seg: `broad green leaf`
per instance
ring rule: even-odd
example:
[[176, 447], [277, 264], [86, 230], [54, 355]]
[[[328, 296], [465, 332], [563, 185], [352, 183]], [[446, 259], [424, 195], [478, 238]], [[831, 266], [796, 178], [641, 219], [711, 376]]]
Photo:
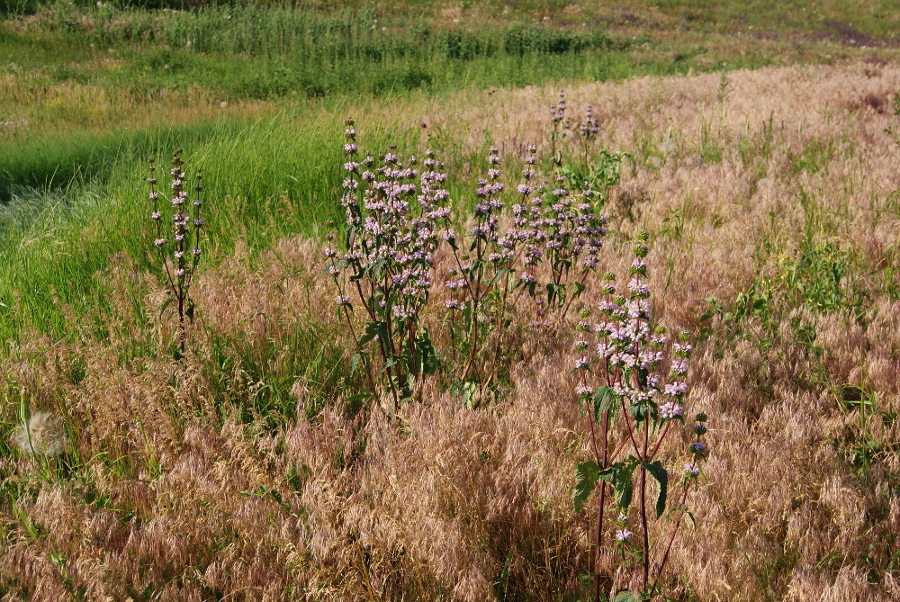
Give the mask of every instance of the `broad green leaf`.
[[369, 322], [366, 326], [364, 333], [359, 342], [360, 347], [374, 339], [376, 335], [382, 340], [387, 339], [387, 325], [383, 322]]
[[617, 467], [613, 474], [613, 485], [615, 492], [615, 498], [617, 507], [621, 509], [627, 509], [631, 504], [633, 489], [632, 480], [635, 464], [632, 462], [627, 462]]
[[371, 393], [361, 393], [348, 397], [344, 400], [346, 404], [351, 405], [358, 403], [356, 402], [366, 401], [371, 398]]
[[552, 304], [555, 299], [560, 287], [549, 282], [546, 286], [548, 304]]
[[423, 374], [429, 374], [436, 373], [439, 367], [439, 360], [437, 354], [430, 337], [428, 330], [423, 328], [415, 341], [419, 362], [419, 371]]
[[668, 485], [668, 473], [659, 460], [655, 462], [643, 465], [649, 473], [656, 479], [659, 484], [659, 493], [656, 504], [656, 517], [659, 518], [665, 510]]
[[633, 403], [630, 408], [632, 415], [637, 422], [641, 422], [645, 420], [650, 416], [651, 412], [650, 404], [646, 402], [641, 402], [639, 403]]
[[575, 512], [577, 513], [581, 511], [587, 499], [594, 488], [597, 481], [600, 477], [599, 467], [596, 462], [592, 461], [577, 463], [576, 474], [577, 482], [573, 494]]
[[166, 310], [172, 303], [177, 301], [178, 300], [174, 297], [169, 297], [163, 304], [160, 311], [160, 317], [162, 317]]
[[357, 369], [362, 358], [361, 353], [356, 353], [351, 356], [350, 361], [350, 376], [352, 377], [355, 373]]
[[493, 286], [497, 282], [504, 276], [512, 272], [513, 271], [507, 268], [501, 268], [490, 282], [488, 286]]
[[640, 602], [640, 599], [637, 595], [627, 591], [623, 591], [618, 593], [617, 592], [614, 602]]
[[619, 398], [611, 387], [600, 387], [594, 392], [593, 401], [593, 407], [594, 417], [597, 423], [601, 422], [603, 412], [610, 411], [610, 420], [614, 420], [619, 406]]

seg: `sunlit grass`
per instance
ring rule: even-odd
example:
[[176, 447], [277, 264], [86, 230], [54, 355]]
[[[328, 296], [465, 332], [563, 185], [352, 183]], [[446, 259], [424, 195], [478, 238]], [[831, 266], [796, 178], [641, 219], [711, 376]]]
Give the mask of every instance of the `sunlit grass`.
[[[352, 370], [352, 340], [332, 307], [335, 290], [323, 273], [322, 238], [340, 220], [343, 120], [356, 118], [361, 149], [382, 152], [394, 142], [404, 154], [434, 148], [445, 162], [454, 209], [467, 207], [489, 145], [499, 146], [504, 170], [514, 174], [527, 144], [547, 145], [547, 107], [564, 87], [575, 115], [590, 103], [601, 120], [601, 145], [631, 155], [607, 205], [609, 232], [602, 268], [625, 274], [634, 233], [650, 231], [655, 313], [669, 329], [700, 332], [690, 373], [691, 408], [710, 412], [708, 479], [693, 507], [699, 529], [680, 534], [665, 580], [674, 600], [887, 599], [897, 598], [900, 395], [896, 369], [900, 282], [895, 101], [900, 80], [889, 38], [897, 28], [888, 3], [827, 0], [806, 9], [776, 2], [574, 2], [534, 0], [473, 3], [397, 2], [374, 13], [360, 2], [305, 2], [299, 11], [219, 8], [178, 14], [88, 6], [0, 22], [0, 119], [16, 126], [0, 126], [0, 342], [0, 594], [16, 599], [294, 598], [317, 591], [323, 599], [586, 599], [588, 518], [572, 512], [573, 465], [586, 457], [564, 332], [523, 342], [520, 362], [509, 365], [502, 389], [478, 412], [438, 381], [424, 382], [421, 403], [405, 404], [389, 423], [377, 403], [360, 407], [361, 374]], [[209, 246], [196, 281], [197, 312], [186, 357], [175, 362], [175, 326], [152, 250], [147, 160], [163, 165], [176, 146], [204, 176]], [[62, 457], [32, 458], [10, 441], [26, 409], [60, 416], [72, 446]], [[538, 42], [550, 27], [577, 33], [590, 28], [605, 45], [560, 51], [506, 48], [515, 27]], [[223, 26], [229, 11], [259, 22]], [[741, 69], [798, 61], [818, 66]], [[675, 444], [661, 450], [669, 459], [684, 451]]]

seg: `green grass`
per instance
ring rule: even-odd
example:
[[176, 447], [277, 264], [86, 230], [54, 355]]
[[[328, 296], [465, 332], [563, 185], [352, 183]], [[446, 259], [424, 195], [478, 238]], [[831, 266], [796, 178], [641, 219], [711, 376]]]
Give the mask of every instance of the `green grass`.
[[[53, 81], [71, 80], [107, 86], [124, 86], [148, 91], [195, 84], [229, 98], [272, 98], [291, 95], [314, 97], [347, 92], [381, 94], [400, 90], [455, 87], [468, 84], [497, 85], [536, 83], [551, 77], [572, 76], [575, 63], [588, 63], [587, 69], [601, 74], [604, 53], [628, 47], [627, 41], [614, 42], [602, 28], [563, 29], [526, 22], [506, 24], [499, 31], [485, 26], [436, 29], [423, 20], [388, 29], [369, 10], [325, 14], [297, 8], [264, 9], [237, 5], [187, 12], [162, 13], [138, 10], [117, 11], [111, 8], [57, 9], [27, 26], [26, 31], [8, 25], [0, 30], [0, 47], [10, 63], [41, 71]], [[111, 57], [121, 62], [115, 69], [103, 67]], [[555, 57], [548, 65], [534, 57]]]
[[0, 147], [0, 203], [9, 203], [13, 197], [28, 197], [35, 190], [52, 190], [60, 188], [74, 188], [95, 182], [106, 182], [119, 164], [131, 164], [164, 150], [169, 151], [192, 140], [195, 145], [214, 137], [224, 139], [228, 133], [237, 134], [246, 126], [242, 121], [220, 121], [216, 123], [202, 122], [179, 127], [158, 127], [143, 131], [112, 131], [102, 134], [84, 131], [76, 131], [69, 134], [27, 139], [18, 143]]
[[46, 86], [62, 82], [77, 82], [146, 96], [198, 87], [223, 100], [297, 98], [350, 94], [383, 95], [417, 89], [438, 92], [462, 87], [521, 86], [565, 78], [607, 80], [641, 74], [662, 75], [695, 69], [765, 65], [772, 58], [762, 53], [711, 50], [693, 40], [669, 41], [670, 33], [661, 26], [642, 32], [612, 32], [609, 25], [621, 21], [621, 15], [595, 13], [589, 6], [579, 20], [564, 18], [564, 2], [549, 21], [536, 21], [530, 14], [499, 2], [507, 11], [476, 13], [455, 22], [437, 17], [437, 5], [422, 3], [422, 14], [394, 14], [365, 7], [323, 10], [286, 7], [263, 8], [252, 5], [213, 6], [198, 10], [165, 12], [57, 3], [31, 20], [0, 21], [0, 71], [28, 71], [31, 85]]
[[[0, 295], [5, 299], [0, 318], [0, 339], [15, 338], [17, 330], [29, 322], [56, 336], [63, 336], [75, 327], [56, 304], [70, 305], [78, 316], [96, 306], [105, 290], [103, 273], [111, 256], [122, 251], [136, 260], [140, 269], [152, 269], [154, 262], [147, 243], [153, 236], [149, 212], [146, 161], [154, 155], [163, 167], [170, 148], [184, 146], [188, 169], [202, 168], [209, 209], [209, 234], [215, 247], [214, 258], [226, 257], [239, 239], [253, 249], [264, 248], [281, 238], [303, 232], [310, 233], [329, 219], [339, 219], [337, 202], [342, 176], [341, 121], [333, 112], [315, 111], [308, 115], [282, 115], [247, 124], [223, 123], [140, 135], [140, 145], [110, 138], [108, 145], [85, 156], [99, 165], [97, 179], [74, 177], [68, 187], [45, 191], [22, 187], [9, 203], [0, 207]], [[18, 156], [23, 164], [30, 160], [35, 174], [42, 166], [40, 151], [32, 149], [31, 153]], [[61, 157], [67, 155], [65, 144], [50, 147]], [[372, 143], [387, 145], [376, 136]], [[77, 166], [77, 157], [66, 165]]]
[[[752, 16], [745, 19], [735, 4], [695, 1], [626, 3], [614, 10], [577, 2], [545, 1], [462, 3], [459, 23], [441, 13], [441, 4], [423, 0], [375, 10], [367, 2], [303, 3], [296, 7], [250, 2], [168, 12], [90, 3], [12, 3], [8, 0], [0, 9], [14, 14], [36, 13], [30, 20], [12, 17], [0, 22], [0, 74], [15, 78], [17, 98], [0, 99], [0, 117], [15, 116], [27, 105], [31, 124], [25, 132], [0, 133], [13, 143], [0, 146], [0, 297], [0, 336], [11, 337], [27, 322], [59, 337], [71, 330], [55, 303], [87, 308], [98, 303], [104, 289], [102, 274], [111, 255], [123, 251], [143, 269], [151, 268], [142, 166], [152, 154], [162, 161], [175, 146], [184, 147], [191, 166], [202, 168], [213, 207], [209, 230], [220, 257], [242, 239], [252, 249], [263, 249], [282, 236], [311, 231], [335, 214], [341, 172], [340, 137], [344, 108], [365, 97], [384, 96], [401, 101], [411, 92], [439, 95], [463, 88], [516, 87], [553, 81], [618, 79], [640, 74], [664, 75], [700, 68], [759, 66], [771, 60], [757, 51], [739, 55], [699, 43], [693, 32], [727, 32], [736, 27], [765, 27], [775, 34], [799, 27], [812, 39], [823, 36], [829, 19], [851, 27], [847, 5], [835, 2], [818, 3], [815, 24], [803, 20], [779, 3], [754, 2]], [[43, 100], [55, 86], [74, 84], [106, 90], [112, 105], [123, 92], [131, 99], [178, 99], [187, 108], [210, 99], [279, 101], [281, 113], [275, 118], [204, 121], [181, 126], [137, 128], [126, 122], [105, 125], [89, 102], [73, 107], [66, 97]], [[871, 36], [890, 36], [890, 20], [881, 4], [856, 11], [852, 27]], [[794, 162], [798, 170], [813, 170], [826, 156], [812, 147]], [[709, 163], [721, 159], [713, 131], [706, 133], [702, 155]], [[678, 24], [677, 29], [633, 31], [632, 16], [640, 23]], [[388, 125], [371, 144], [374, 149], [398, 133]]]

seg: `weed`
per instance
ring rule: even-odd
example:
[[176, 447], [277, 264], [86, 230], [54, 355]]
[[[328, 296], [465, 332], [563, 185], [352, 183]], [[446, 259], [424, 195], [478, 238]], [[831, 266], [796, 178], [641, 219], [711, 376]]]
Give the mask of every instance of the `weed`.
[[[688, 389], [685, 379], [691, 350], [688, 334], [682, 333], [672, 347], [668, 383], [663, 383], [659, 369], [666, 355], [667, 338], [652, 321], [644, 258], [648, 251], [646, 235], [640, 235], [626, 293], [617, 295], [610, 275], [603, 291], [612, 298], [599, 304], [600, 322], [593, 324], [588, 323], [589, 311], [584, 310], [578, 328], [580, 339], [575, 346], [580, 358], [574, 364], [580, 375], [578, 398], [587, 416], [589, 445], [594, 459], [579, 463], [576, 474], [578, 481], [574, 491], [575, 511], [581, 512], [594, 488], [599, 488], [596, 533], [594, 543], [594, 599], [642, 600], [659, 594], [658, 585], [676, 536], [685, 517], [695, 521], [686, 504], [688, 494], [701, 473], [700, 464], [709, 451], [703, 437], [707, 430], [707, 415], [698, 413], [693, 428], [696, 438], [689, 446], [690, 458], [673, 489], [679, 489], [677, 506], [669, 502], [670, 472], [657, 457], [665, 437], [684, 421], [684, 402]], [[655, 519], [665, 515], [674, 522], [669, 536], [651, 547], [649, 529], [648, 474], [656, 481]], [[607, 510], [607, 486], [611, 489], [617, 511], [613, 547], [619, 559], [613, 567], [603, 566], [604, 539], [610, 536], [603, 527]], [[637, 469], [636, 517], [629, 517], [635, 490], [634, 482]], [[639, 540], [636, 544], [628, 524], [635, 519]]]
[[[171, 177], [171, 192], [168, 199], [160, 199], [160, 194], [157, 190], [154, 161], [150, 162], [149, 197], [153, 204], [152, 218], [156, 225], [156, 237], [152, 244], [157, 250], [161, 267], [168, 283], [168, 298], [162, 307], [161, 315], [171, 303], [175, 303], [178, 319], [178, 349], [176, 359], [182, 358], [186, 350], [186, 318], [193, 323], [195, 307], [190, 290], [202, 252], [200, 244], [205, 221], [201, 218], [204, 194], [199, 169], [194, 176], [193, 199], [185, 188], [187, 175], [183, 170], [182, 150], [178, 149], [173, 153], [172, 167], [169, 173]], [[170, 219], [164, 219], [161, 205], [172, 208], [165, 213]], [[162, 224], [171, 222], [171, 230]]]

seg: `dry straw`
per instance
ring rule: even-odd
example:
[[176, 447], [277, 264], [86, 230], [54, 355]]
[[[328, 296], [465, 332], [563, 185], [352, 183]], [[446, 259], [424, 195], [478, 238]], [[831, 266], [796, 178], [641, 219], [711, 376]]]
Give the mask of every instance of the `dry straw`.
[[[401, 600], [553, 600], [586, 596], [579, 576], [590, 567], [593, 520], [572, 510], [573, 465], [590, 454], [574, 394], [569, 348], [522, 340], [524, 359], [510, 368], [508, 393], [485, 410], [467, 411], [437, 384], [426, 380], [419, 403], [403, 405], [392, 425], [376, 411], [366, 423], [332, 402], [309, 420], [303, 415], [273, 425], [246, 408], [266, 391], [254, 364], [264, 351], [310, 322], [325, 325], [341, 345], [352, 346], [334, 313], [332, 287], [315, 263], [318, 243], [295, 238], [252, 258], [242, 253], [199, 275], [193, 291], [210, 321], [195, 341], [202, 357], [185, 360], [175, 389], [169, 361], [160, 354], [123, 363], [129, 337], [147, 337], [127, 297], [111, 299], [111, 339], [54, 343], [34, 332], [0, 360], [8, 381], [27, 384], [41, 407], [67, 407], [79, 477], [38, 484], [30, 476], [34, 462], [18, 456], [0, 458], [4, 485], [0, 587], [8, 600], [110, 599]], [[611, 199], [604, 269], [626, 274], [631, 260], [619, 252], [638, 230], [653, 238], [647, 281], [658, 295], [652, 311], [670, 331], [701, 329], [706, 337], [695, 346], [689, 378], [692, 406], [709, 408], [707, 480], [690, 506], [700, 524], [673, 547], [663, 579], [672, 597], [681, 600], [891, 601], [900, 598], [897, 551], [900, 534], [900, 497], [897, 493], [900, 387], [897, 371], [898, 292], [897, 121], [892, 105], [900, 80], [897, 66], [871, 64], [775, 68], [727, 73], [726, 95], [716, 74], [571, 86], [568, 97], [593, 106], [602, 144], [634, 155]], [[405, 108], [396, 119], [461, 133], [461, 149], [478, 149], [485, 131], [501, 150], [527, 147], [558, 91], [531, 88]], [[216, 335], [244, 343], [243, 354], [202, 356]], [[676, 458], [691, 438], [667, 440], [659, 453]], [[814, 267], [826, 259], [839, 278], [814, 277]], [[699, 322], [712, 305], [702, 299], [716, 298], [725, 310]], [[219, 383], [209, 378], [211, 364], [228, 373]], [[75, 357], [85, 358], [80, 378], [71, 377]], [[15, 424], [15, 408], [6, 404], [5, 424]], [[436, 269], [448, 270], [449, 257], [437, 255]], [[315, 377], [295, 389], [303, 397]], [[665, 536], [650, 526], [652, 541]]]

